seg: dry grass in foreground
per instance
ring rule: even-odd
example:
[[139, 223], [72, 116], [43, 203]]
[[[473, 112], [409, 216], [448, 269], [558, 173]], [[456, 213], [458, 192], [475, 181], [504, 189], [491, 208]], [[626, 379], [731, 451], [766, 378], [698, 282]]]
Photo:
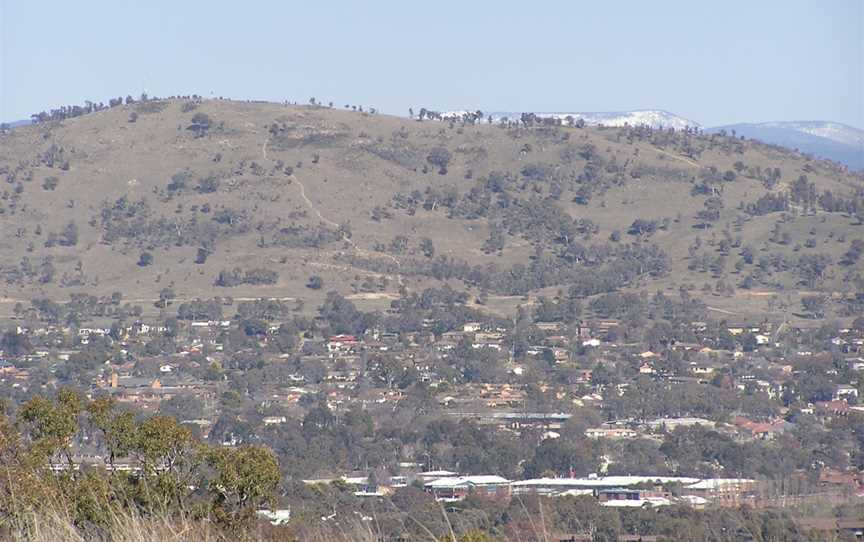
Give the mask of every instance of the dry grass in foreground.
[[108, 524], [97, 533], [83, 531], [75, 527], [70, 517], [61, 510], [54, 510], [35, 514], [7, 534], [10, 540], [33, 542], [88, 542], [94, 540], [110, 540], [116, 542], [153, 542], [194, 540], [198, 542], [218, 542], [238, 538], [235, 536], [229, 537], [207, 522], [196, 520], [173, 517], [142, 516], [132, 513], [112, 514]]

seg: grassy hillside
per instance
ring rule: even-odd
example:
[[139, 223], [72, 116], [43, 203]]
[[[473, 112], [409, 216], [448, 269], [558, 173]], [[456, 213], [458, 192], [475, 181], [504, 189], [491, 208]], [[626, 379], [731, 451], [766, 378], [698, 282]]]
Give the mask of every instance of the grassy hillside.
[[[314, 308], [332, 288], [370, 305], [385, 307], [404, 287], [413, 290], [444, 282], [469, 291], [491, 310], [506, 312], [538, 294], [592, 296], [618, 288], [649, 291], [686, 288], [716, 310], [730, 314], [801, 312], [800, 297], [814, 291], [841, 299], [861, 288], [852, 241], [864, 238], [861, 222], [863, 181], [833, 163], [812, 160], [779, 148], [717, 135], [659, 132], [646, 129], [554, 126], [539, 122], [500, 124], [424, 121], [320, 107], [210, 100], [201, 102], [178, 99], [121, 105], [75, 118], [20, 127], [0, 135], [0, 176], [6, 180], [0, 202], [0, 314], [10, 314], [15, 304], [39, 297], [66, 299], [71, 293], [123, 294], [124, 299], [152, 306], [162, 292], [179, 300], [214, 296], [295, 298]], [[322, 288], [309, 288], [312, 275], [322, 278]], [[834, 313], [844, 315], [839, 301]]]

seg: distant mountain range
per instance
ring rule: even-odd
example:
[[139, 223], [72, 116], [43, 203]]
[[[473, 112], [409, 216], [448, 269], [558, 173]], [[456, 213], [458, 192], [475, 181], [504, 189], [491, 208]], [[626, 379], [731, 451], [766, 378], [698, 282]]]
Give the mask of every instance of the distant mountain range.
[[[625, 125], [647, 125], [657, 129], [666, 128], [683, 129], [687, 127], [697, 127], [708, 133], [733, 132], [740, 136], [790, 148], [821, 158], [829, 159], [846, 165], [852, 169], [864, 170], [864, 130], [840, 123], [827, 121], [787, 121], [756, 123], [744, 123], [712, 127], [704, 127], [699, 123], [663, 110], [650, 109], [613, 112], [561, 112], [537, 113], [537, 117], [565, 119], [571, 117], [584, 120], [586, 124], [619, 127]], [[497, 121], [503, 118], [518, 119], [521, 114], [512, 112], [491, 112], [486, 115]], [[454, 111], [443, 114], [444, 118], [461, 116], [462, 112]]]
[[[673, 114], [663, 110], [635, 110], [620, 112], [563, 112], [535, 113], [540, 118], [556, 118], [564, 120], [568, 117], [584, 120], [587, 125], [602, 125], [614, 127], [619, 127], [626, 124], [633, 125], [647, 125], [657, 128], [668, 128], [683, 129], [687, 127], [700, 127], [700, 124], [693, 121]], [[497, 121], [503, 118], [518, 119], [522, 113], [502, 112], [491, 112], [487, 114]]]
[[864, 169], [864, 131], [842, 123], [819, 121], [789, 121], [787, 122], [743, 123], [709, 128], [707, 132], [717, 132], [724, 130], [728, 133], [734, 131], [736, 135], [795, 149], [807, 154], [836, 161], [857, 170]]

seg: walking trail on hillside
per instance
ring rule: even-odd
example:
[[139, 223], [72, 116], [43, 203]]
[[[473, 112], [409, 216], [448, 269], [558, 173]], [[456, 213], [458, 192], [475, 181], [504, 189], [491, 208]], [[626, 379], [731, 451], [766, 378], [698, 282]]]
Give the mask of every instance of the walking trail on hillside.
[[[300, 196], [309, 208], [321, 222], [338, 229], [341, 225], [324, 216], [318, 208], [306, 194], [306, 187], [298, 177], [292, 176], [294, 181], [299, 186]], [[401, 269], [401, 263], [396, 257], [389, 254], [368, 251], [359, 247], [351, 238], [343, 234], [342, 239], [349, 244], [358, 255], [373, 258], [378, 258], [382, 257], [387, 258], [394, 262], [397, 268]], [[262, 155], [263, 159], [270, 161], [266, 151], [270, 140], [269, 134], [262, 145]], [[403, 283], [401, 275], [397, 272], [396, 279], [401, 287]]]
[[656, 151], [662, 154], [670, 157], [676, 160], [681, 161], [697, 168], [702, 167], [698, 163], [690, 159], [680, 156], [673, 154], [669, 152], [655, 147]]

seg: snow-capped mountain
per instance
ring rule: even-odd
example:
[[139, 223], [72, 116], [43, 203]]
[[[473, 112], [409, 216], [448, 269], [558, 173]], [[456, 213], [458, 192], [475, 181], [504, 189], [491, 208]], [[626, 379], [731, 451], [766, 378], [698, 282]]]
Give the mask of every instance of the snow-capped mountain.
[[864, 140], [864, 131], [842, 123], [821, 121], [781, 121], [777, 122], [770, 122], [750, 124], [743, 125], [764, 128], [771, 128], [791, 130], [827, 139], [849, 145], [860, 145]]
[[[632, 111], [612, 112], [563, 112], [535, 113], [540, 118], [557, 118], [565, 121], [569, 117], [576, 119], [582, 119], [588, 125], [622, 126], [626, 124], [631, 126], [646, 125], [656, 128], [668, 128], [683, 129], [687, 127], [700, 127], [699, 123], [673, 114], [663, 110], [636, 110]], [[495, 120], [505, 117], [512, 119], [520, 118], [521, 113], [493, 112], [488, 114]]]
[[864, 130], [840, 123], [823, 121], [777, 121], [779, 122], [745, 123], [714, 127], [706, 130], [710, 132], [717, 132], [724, 130], [728, 133], [734, 130], [737, 135], [795, 149], [815, 156], [832, 160], [848, 165], [851, 169], [864, 169]]
[[[560, 112], [534, 113], [539, 118], [557, 118], [566, 123], [571, 116], [574, 120], [581, 119], [588, 125], [603, 125], [613, 127], [646, 125], [655, 128], [672, 128], [679, 130], [689, 127], [700, 128], [709, 133], [724, 131], [728, 133], [734, 131], [736, 135], [798, 150], [817, 157], [829, 159], [846, 165], [853, 169], [864, 169], [864, 131], [842, 123], [823, 121], [785, 121], [754, 123], [745, 123], [707, 128], [703, 128], [699, 123], [663, 110], [649, 109], [617, 112]], [[494, 123], [503, 119], [518, 120], [523, 113], [507, 112], [486, 112], [483, 121], [491, 118]], [[441, 120], [462, 119], [476, 113], [466, 110], [444, 112], [437, 118]]]

